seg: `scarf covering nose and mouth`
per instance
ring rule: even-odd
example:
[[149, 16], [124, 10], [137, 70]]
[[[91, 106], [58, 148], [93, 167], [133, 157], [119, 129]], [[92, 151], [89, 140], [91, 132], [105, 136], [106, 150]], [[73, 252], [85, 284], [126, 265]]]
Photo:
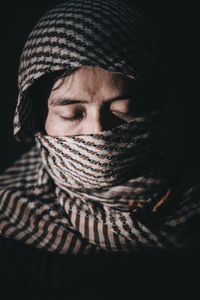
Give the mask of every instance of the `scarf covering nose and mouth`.
[[[67, 192], [71, 198], [78, 197], [84, 201], [86, 200], [90, 201], [114, 208], [128, 211], [132, 208], [141, 207], [158, 202], [160, 198], [164, 193], [167, 187], [167, 175], [165, 174], [166, 178], [162, 178], [163, 174], [160, 172], [156, 175], [148, 165], [152, 157], [152, 152], [155, 147], [155, 142], [158, 137], [160, 127], [161, 111], [154, 111], [146, 115], [136, 117], [130, 122], [101, 133], [68, 137], [56, 137], [37, 134], [36, 138], [41, 154], [41, 158], [45, 168], [56, 185]], [[142, 174], [142, 176], [137, 175]]]
[[71, 137], [54, 137], [41, 135], [36, 129], [37, 117], [34, 113], [29, 95], [29, 88], [45, 74], [62, 70], [69, 71], [82, 66], [100, 67], [108, 71], [119, 72], [141, 82], [156, 86], [159, 81], [159, 73], [156, 44], [154, 34], [150, 26], [139, 13], [122, 2], [111, 0], [71, 0], [50, 10], [40, 19], [29, 36], [22, 53], [19, 71], [19, 96], [14, 121], [14, 133], [17, 140], [24, 141], [31, 141], [35, 138], [37, 144], [4, 172], [0, 179], [0, 234], [33, 246], [60, 253], [85, 254], [115, 251], [144, 251], [162, 249], [166, 250], [183, 248], [197, 241], [193, 237], [186, 235], [187, 223], [200, 213], [199, 199], [200, 189], [198, 170], [176, 186], [170, 179], [171, 172], [156, 149], [157, 132], [162, 118], [162, 113], [159, 109], [113, 129], [91, 135]]

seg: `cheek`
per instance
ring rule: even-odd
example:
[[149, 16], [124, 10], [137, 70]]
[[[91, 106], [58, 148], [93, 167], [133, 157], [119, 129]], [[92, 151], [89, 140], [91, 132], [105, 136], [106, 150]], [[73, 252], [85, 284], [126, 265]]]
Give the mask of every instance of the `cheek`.
[[59, 121], [57, 117], [52, 115], [53, 114], [48, 113], [47, 116], [45, 123], [45, 130], [48, 136], [49, 135], [55, 136], [64, 135], [65, 131], [65, 129], [62, 124], [63, 123]]
[[45, 130], [48, 136], [49, 135], [55, 135], [56, 127], [56, 123], [54, 119], [55, 118], [52, 118], [49, 114], [48, 112], [47, 117], [45, 123]]

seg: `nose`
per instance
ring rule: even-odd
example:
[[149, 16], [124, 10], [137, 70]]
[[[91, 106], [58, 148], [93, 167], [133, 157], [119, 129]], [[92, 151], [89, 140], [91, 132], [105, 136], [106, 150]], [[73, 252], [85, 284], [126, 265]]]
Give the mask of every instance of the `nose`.
[[94, 111], [89, 114], [88, 115], [85, 123], [85, 127], [84, 130], [85, 134], [92, 134], [100, 132], [104, 130], [103, 120], [101, 115], [100, 112], [96, 112]]
[[100, 132], [104, 130], [103, 124], [102, 124], [101, 120], [97, 120], [95, 123], [94, 121], [92, 125], [91, 123], [91, 132], [94, 133]]
[[115, 116], [113, 114], [110, 110], [111, 109], [101, 109], [95, 108], [97, 109], [91, 109], [89, 113], [88, 111], [87, 119], [84, 127], [84, 133], [87, 134], [92, 134], [104, 131], [105, 130], [109, 130], [116, 126], [121, 124], [122, 122], [122, 120], [121, 120]]

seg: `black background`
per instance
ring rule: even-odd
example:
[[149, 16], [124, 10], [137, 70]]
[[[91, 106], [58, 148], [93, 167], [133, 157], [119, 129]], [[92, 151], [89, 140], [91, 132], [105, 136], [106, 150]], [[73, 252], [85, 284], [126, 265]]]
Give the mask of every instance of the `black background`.
[[[174, 95], [170, 101], [170, 113], [167, 123], [169, 133], [166, 138], [168, 147], [168, 155], [177, 170], [192, 168], [200, 162], [199, 155], [200, 148], [198, 143], [199, 135], [199, 19], [197, 5], [195, 1], [155, 0], [148, 1], [142, 0], [125, 0], [131, 5], [135, 6], [152, 24], [157, 34], [163, 68]], [[30, 146], [16, 142], [13, 137], [12, 130], [12, 122], [17, 99], [17, 75], [19, 60], [26, 39], [32, 28], [45, 11], [51, 8], [55, 5], [64, 1], [47, 0], [39, 1], [21, 1], [11, 2], [9, 1], [1, 3], [1, 85], [0, 112], [0, 135], [1, 139], [0, 156], [0, 173], [7, 167], [18, 157], [20, 153], [25, 151]]]
[[[37, 250], [26, 245], [20, 245], [9, 239], [4, 242], [4, 238], [0, 243], [0, 299], [14, 299], [25, 295], [24, 299], [61, 299], [62, 295], [67, 299], [115, 299], [119, 296], [123, 299], [146, 299], [145, 294], [151, 299], [181, 299], [185, 296], [191, 299], [198, 298], [199, 280], [199, 253], [178, 253], [178, 255], [134, 256], [134, 257], [101, 259], [97, 260], [89, 258], [81, 259], [59, 256]], [[153, 25], [157, 34], [161, 56], [167, 79], [170, 84], [174, 95], [170, 101], [170, 113], [167, 123], [169, 131], [167, 138], [169, 158], [178, 170], [192, 168], [200, 163], [199, 155], [200, 149], [198, 141], [199, 137], [199, 52], [199, 11], [194, 1], [158, 0], [138, 0], [136, 1], [125, 1], [135, 6]], [[15, 142], [12, 133], [12, 123], [17, 97], [17, 74], [19, 59], [23, 46], [29, 33], [41, 15], [47, 10], [62, 1], [31, 1], [24, 2], [20, 1], [13, 2], [9, 1], [1, 3], [1, 48], [1, 67], [0, 132], [1, 141], [0, 154], [0, 173], [8, 166], [23, 152], [30, 146]], [[2, 294], [5, 288], [7, 298]], [[108, 288], [108, 293], [104, 290]]]

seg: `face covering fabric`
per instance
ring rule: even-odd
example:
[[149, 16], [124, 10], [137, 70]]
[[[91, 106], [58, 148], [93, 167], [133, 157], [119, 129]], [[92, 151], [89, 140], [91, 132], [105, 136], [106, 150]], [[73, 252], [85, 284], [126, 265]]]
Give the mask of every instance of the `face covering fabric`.
[[39, 135], [35, 125], [37, 117], [34, 113], [28, 93], [33, 84], [43, 76], [49, 73], [63, 70], [68, 71], [84, 66], [99, 67], [112, 72], [119, 72], [130, 77], [138, 82], [144, 82], [150, 85], [158, 85], [160, 76], [155, 36], [151, 26], [138, 12], [121, 1], [115, 0], [70, 0], [57, 6], [43, 15], [31, 32], [24, 47], [20, 62], [18, 83], [19, 91], [18, 100], [14, 120], [14, 134], [17, 140], [24, 142], [32, 141], [36, 138], [37, 146], [34, 146], [0, 176], [0, 236], [17, 240], [37, 248], [62, 254], [93, 254], [117, 251], [139, 252], [181, 249], [198, 242], [197, 238], [187, 234], [187, 229], [191, 220], [199, 216], [200, 207], [199, 198], [200, 191], [199, 170], [195, 170], [185, 178], [176, 183], [171, 180], [172, 171], [166, 164], [155, 145], [159, 123], [159, 114], [153, 112], [147, 119], [141, 116], [131, 123], [109, 131], [81, 137], [50, 137]]
[[[195, 189], [186, 189], [184, 184], [177, 189], [174, 185], [169, 186], [169, 170], [164, 162], [153, 158], [153, 145], [158, 137], [159, 127], [159, 112], [154, 112], [145, 117], [137, 117], [129, 123], [121, 125], [111, 130], [91, 135], [68, 137], [55, 137], [36, 135], [37, 146], [24, 156], [9, 169], [1, 179], [4, 188], [1, 192], [1, 218], [0, 227], [2, 235], [24, 242], [33, 246], [62, 254], [98, 254], [104, 252], [149, 252], [161, 250], [173, 250], [187, 247], [191, 240], [185, 237], [183, 228], [187, 222], [199, 209], [197, 203], [190, 204], [191, 198], [195, 196]], [[159, 211], [164, 206], [163, 211], [171, 212], [160, 216]], [[129, 152], [128, 164], [121, 164], [122, 160], [126, 159]], [[112, 173], [113, 161], [117, 172]], [[103, 167], [97, 164], [103, 160]], [[87, 172], [95, 166], [94, 172]], [[20, 170], [16, 176], [15, 169]], [[94, 181], [97, 174], [101, 176]], [[178, 197], [183, 200], [177, 203]]]
[[154, 175], [153, 167], [149, 166], [156, 139], [158, 137], [160, 121], [160, 115], [158, 111], [154, 111], [145, 116], [140, 116], [136, 117], [130, 122], [119, 126], [109, 131], [105, 131], [101, 133], [68, 137], [54, 137], [45, 135], [37, 134], [36, 138], [41, 154], [42, 161], [47, 171], [57, 186], [66, 191], [72, 198], [77, 197], [85, 200], [99, 203], [103, 205], [128, 211], [130, 206], [137, 207], [147, 205], [157, 200], [152, 199], [161, 197], [165, 190], [167, 185], [167, 170], [165, 175], [166, 179], [161, 178], [164, 173], [164, 170], [157, 171], [157, 175]]
[[[130, 211], [118, 209], [96, 202], [84, 200], [84, 197], [73, 197], [54, 183], [43, 165], [38, 148], [34, 147], [17, 161], [1, 176], [0, 228], [1, 235], [27, 244], [37, 248], [61, 254], [86, 255], [113, 252], [149, 252], [162, 250], [168, 251], [186, 248], [193, 243], [199, 242], [192, 236], [185, 235], [188, 221], [199, 213], [199, 203], [198, 199], [199, 189], [198, 182], [194, 183], [199, 174], [198, 171], [187, 177], [178, 187], [173, 187], [166, 192], [154, 206], [151, 211], [145, 207], [139, 207], [134, 212], [134, 207], [130, 206]], [[159, 215], [159, 211], [168, 201], [169, 207], [163, 207], [164, 214]]]

